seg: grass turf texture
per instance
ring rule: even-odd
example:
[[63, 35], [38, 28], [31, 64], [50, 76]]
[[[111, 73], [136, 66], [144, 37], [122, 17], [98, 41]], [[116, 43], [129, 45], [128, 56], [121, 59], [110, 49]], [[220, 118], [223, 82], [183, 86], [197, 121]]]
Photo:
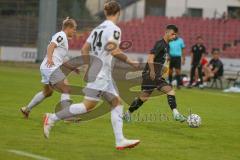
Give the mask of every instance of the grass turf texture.
[[[46, 100], [34, 109], [30, 116], [29, 120], [23, 119], [21, 114], [19, 108], [27, 104], [34, 94], [41, 89], [39, 71], [38, 69], [34, 69], [17, 67], [6, 67], [0, 64], [0, 159], [17, 160], [32, 159], [27, 157], [16, 155], [5, 151], [9, 149], [18, 150], [51, 158], [57, 160], [75, 159], [82, 160], [102, 159], [115, 160], [130, 160], [134, 159], [159, 160], [191, 160], [189, 159], [200, 160], [204, 159], [213, 160], [225, 159], [232, 160], [240, 160], [240, 155], [239, 150], [240, 146], [239, 142], [240, 134], [240, 96], [236, 94], [227, 94], [217, 91], [192, 89], [194, 90], [183, 89], [177, 92], [177, 98], [179, 109], [183, 114], [188, 114], [188, 109], [191, 108], [193, 113], [199, 114], [204, 122], [200, 128], [189, 128], [186, 123], [179, 123], [172, 120], [171, 113], [167, 103], [166, 96], [162, 96], [153, 99], [145, 103], [141, 110], [141, 114], [158, 112], [165, 113], [170, 117], [170, 121], [144, 122], [135, 122], [128, 124], [124, 124], [124, 133], [127, 138], [140, 138], [141, 144], [135, 148], [130, 150], [119, 151], [115, 150], [113, 133], [110, 121], [110, 114], [91, 121], [78, 124], [59, 122], [53, 129], [49, 140], [44, 139], [42, 132], [42, 117], [45, 112], [53, 112], [55, 103], [59, 101], [60, 96], [57, 92], [50, 98]], [[74, 102], [80, 102], [82, 97], [73, 96]], [[77, 83], [79, 79], [75, 78], [72, 81]]]

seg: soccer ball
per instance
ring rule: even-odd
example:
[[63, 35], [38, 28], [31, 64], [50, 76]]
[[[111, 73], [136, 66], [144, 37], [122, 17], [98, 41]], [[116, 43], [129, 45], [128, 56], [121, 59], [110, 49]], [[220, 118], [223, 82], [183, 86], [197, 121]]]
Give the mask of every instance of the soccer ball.
[[200, 126], [201, 124], [201, 117], [199, 115], [195, 114], [190, 114], [192, 115], [189, 115], [187, 119], [187, 124], [188, 122], [189, 127], [194, 128], [196, 128]]

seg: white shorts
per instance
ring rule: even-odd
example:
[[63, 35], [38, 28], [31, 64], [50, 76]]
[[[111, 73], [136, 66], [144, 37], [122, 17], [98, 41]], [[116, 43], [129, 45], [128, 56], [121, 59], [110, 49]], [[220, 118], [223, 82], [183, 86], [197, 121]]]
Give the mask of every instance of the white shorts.
[[42, 79], [41, 82], [45, 84], [49, 84], [53, 85], [65, 79], [66, 77], [65, 75], [60, 68], [40, 68], [41, 75]]
[[119, 93], [117, 88], [114, 84], [112, 80], [106, 80], [102, 78], [95, 78], [97, 79], [93, 82], [86, 83], [88, 84], [87, 85], [83, 90], [83, 91], [85, 94], [85, 99], [96, 101], [99, 101], [101, 97], [102, 97], [108, 101], [108, 102], [112, 101], [113, 98], [119, 97]]

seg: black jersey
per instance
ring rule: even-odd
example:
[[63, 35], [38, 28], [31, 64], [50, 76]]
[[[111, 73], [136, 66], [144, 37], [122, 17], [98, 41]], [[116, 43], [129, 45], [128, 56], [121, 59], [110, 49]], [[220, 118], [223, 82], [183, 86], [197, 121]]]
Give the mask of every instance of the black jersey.
[[[167, 58], [168, 55], [169, 57], [169, 45], [164, 39], [160, 39], [162, 40], [157, 41], [154, 46], [152, 50], [151, 48], [150, 54], [154, 54], [155, 55], [154, 62], [154, 67], [156, 75], [159, 76], [161, 75], [162, 68]], [[149, 73], [149, 66], [147, 63], [144, 69], [143, 74], [145, 74]]]
[[200, 64], [200, 59], [201, 61], [202, 54], [206, 53], [206, 49], [204, 45], [200, 45], [196, 44], [194, 46], [193, 45], [191, 50], [193, 54], [193, 65], [197, 65]]
[[220, 76], [224, 76], [223, 75], [224, 70], [222, 61], [219, 59], [215, 59], [217, 60], [213, 59], [208, 63], [212, 66], [212, 70], [218, 69], [217, 73], [214, 75], [218, 77]]

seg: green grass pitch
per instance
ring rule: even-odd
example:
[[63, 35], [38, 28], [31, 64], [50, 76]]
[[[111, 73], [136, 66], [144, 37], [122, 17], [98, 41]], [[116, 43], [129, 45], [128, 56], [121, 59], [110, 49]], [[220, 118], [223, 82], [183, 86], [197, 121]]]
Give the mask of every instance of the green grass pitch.
[[[170, 120], [150, 122], [135, 121], [129, 124], [124, 124], [124, 133], [127, 138], [138, 138], [142, 141], [136, 148], [122, 151], [115, 150], [113, 132], [111, 126], [109, 114], [94, 120], [77, 124], [60, 122], [53, 128], [49, 140], [44, 139], [42, 132], [42, 117], [45, 112], [52, 112], [56, 103], [60, 97], [58, 93], [54, 93], [53, 97], [46, 100], [34, 109], [28, 120], [23, 119], [21, 114], [19, 108], [27, 104], [34, 94], [41, 89], [39, 69], [35, 69], [16, 67], [11, 67], [0, 64], [0, 159], [9, 160], [29, 160], [34, 158], [23, 156], [8, 152], [8, 150], [16, 150], [38, 155], [56, 160], [93, 160], [97, 159], [102, 160], [134, 160], [138, 159], [145, 160], [204, 160], [240, 160], [240, 95], [236, 94], [227, 94], [219, 91], [194, 89], [190, 90], [184, 89], [177, 91], [177, 100], [179, 109], [183, 114], [187, 114], [190, 107], [193, 113], [199, 114], [202, 118], [202, 126], [199, 128], [189, 128], [186, 123], [179, 123], [172, 120], [171, 113], [167, 103], [166, 96], [161, 96], [153, 99], [145, 103], [141, 110], [140, 114], [161, 112], [169, 116]], [[80, 102], [83, 97], [73, 96], [74, 102]]]

